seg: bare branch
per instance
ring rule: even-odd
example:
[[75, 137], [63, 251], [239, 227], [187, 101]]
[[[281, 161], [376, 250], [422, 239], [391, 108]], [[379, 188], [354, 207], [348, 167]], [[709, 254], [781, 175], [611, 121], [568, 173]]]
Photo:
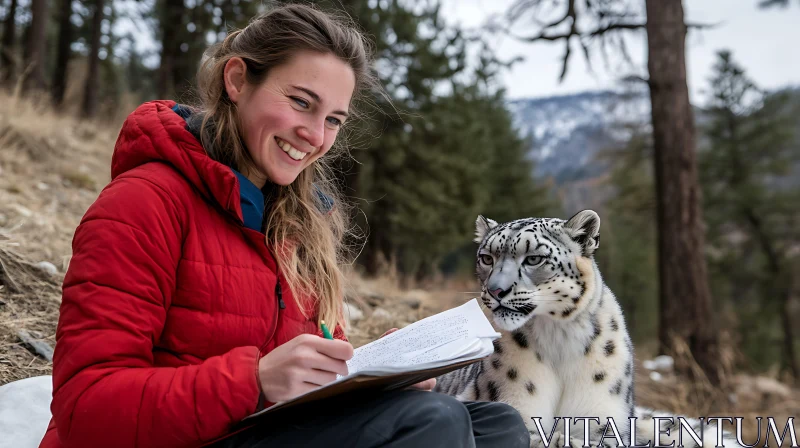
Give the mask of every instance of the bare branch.
[[[538, 40], [548, 40], [553, 41], [568, 38], [577, 34], [576, 23], [576, 19], [575, 0], [568, 0], [567, 9], [562, 17], [551, 22], [542, 25], [540, 33], [535, 36], [526, 37], [512, 36], [520, 40], [525, 40], [531, 42]], [[509, 17], [511, 25], [522, 16], [526, 10], [539, 4], [538, 1], [531, 4], [524, 8], [518, 5], [525, 6], [527, 2], [521, 1], [515, 5], [517, 7], [513, 17]], [[549, 31], [567, 21], [568, 19], [572, 19], [569, 32], [556, 35], [548, 34]]]
[[690, 22], [686, 24], [688, 30], [689, 29], [702, 30], [715, 28], [721, 25], [722, 23], [723, 22], [713, 23], [698, 23]]
[[624, 36], [619, 36], [618, 45], [620, 48], [624, 61], [630, 64], [632, 63], [632, 59], [628, 51], [626, 43], [625, 44]]
[[522, 41], [533, 42], [544, 40], [547, 41], [556, 41], [569, 38], [572, 36], [571, 32], [552, 35], [548, 35], [544, 34], [545, 30], [543, 30], [540, 34], [533, 36], [526, 37], [514, 35], [513, 32], [508, 32], [511, 37]]
[[588, 46], [584, 41], [583, 39], [579, 39], [580, 44], [582, 48], [585, 59], [589, 73], [594, 74]]
[[568, 5], [567, 10], [565, 14], [561, 19], [551, 23], [550, 25], [546, 26], [546, 28], [551, 28], [556, 26], [564, 22], [569, 18], [573, 19], [572, 20], [572, 27], [574, 30], [576, 21], [575, 4], [575, 0], [568, 0]]
[[570, 39], [565, 39], [565, 52], [563, 58], [562, 66], [562, 70], [559, 78], [559, 82], [562, 82], [565, 78], [568, 68], [568, 62], [571, 51]]
[[608, 52], [606, 45], [606, 39], [600, 39], [600, 49], [602, 57], [604, 63], [604, 67], [605, 67], [607, 71], [610, 67], [609, 57]]
[[602, 35], [615, 30], [635, 30], [644, 29], [646, 25], [645, 23], [613, 23], [599, 28], [591, 32], [589, 35], [593, 37]]
[[638, 84], [643, 84], [641, 83], [648, 85], [649, 83], [649, 79], [643, 77], [638, 75], [633, 74], [629, 74], [621, 78], [620, 81], [625, 83]]
[[758, 3], [758, 7], [766, 9], [776, 6], [783, 8], [787, 8], [789, 5], [789, 0], [762, 0]]
[[[577, 38], [589, 70], [593, 71], [590, 48], [595, 38], [600, 39], [601, 48], [606, 66], [608, 66], [607, 44], [606, 39], [613, 45], [620, 46], [626, 61], [631, 61], [623, 38], [615, 39], [614, 36], [620, 32], [643, 30], [646, 25], [643, 17], [632, 10], [620, 10], [616, 1], [600, 0], [583, 0], [582, 7], [576, 6], [578, 0], [517, 0], [508, 11], [504, 26], [493, 25], [495, 31], [502, 31], [507, 35], [517, 40], [532, 43], [542, 41], [552, 42], [565, 41], [560, 80], [565, 79], [572, 50], [572, 39]], [[525, 36], [513, 32], [512, 28], [523, 17], [533, 13], [533, 21], [538, 27], [538, 33]], [[578, 29], [578, 11], [582, 14], [594, 17], [595, 24], [585, 30]], [[699, 29], [708, 28], [715, 25], [701, 24], [687, 24], [688, 28]], [[536, 20], [536, 17], [553, 17], [554, 13], [557, 17], [548, 21]], [[557, 10], [565, 6], [566, 10], [561, 13]], [[541, 14], [544, 9], [547, 14]]]
[[[516, 35], [509, 31], [509, 35], [516, 39], [531, 42], [542, 41], [540, 40], [553, 41], [570, 38], [573, 36], [580, 36], [583, 34], [578, 32], [575, 25], [567, 32], [556, 34], [545, 34], [548, 30], [544, 29], [537, 35], [525, 37]], [[616, 30], [634, 30], [645, 29], [646, 23], [613, 23], [598, 28], [586, 34], [586, 36], [593, 37], [597, 37]], [[687, 26], [701, 29], [716, 26], [705, 24], [687, 25]]]

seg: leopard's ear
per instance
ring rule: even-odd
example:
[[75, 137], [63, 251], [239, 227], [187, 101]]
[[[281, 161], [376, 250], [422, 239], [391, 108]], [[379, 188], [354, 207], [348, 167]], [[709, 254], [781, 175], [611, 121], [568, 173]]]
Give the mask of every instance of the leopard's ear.
[[599, 241], [600, 219], [597, 213], [592, 210], [584, 210], [577, 213], [564, 224], [564, 229], [572, 239], [580, 245], [583, 257], [591, 257], [599, 246]]
[[481, 243], [488, 232], [499, 224], [496, 221], [486, 218], [480, 214], [476, 220], [476, 227], [475, 238], [473, 241], [479, 244]]

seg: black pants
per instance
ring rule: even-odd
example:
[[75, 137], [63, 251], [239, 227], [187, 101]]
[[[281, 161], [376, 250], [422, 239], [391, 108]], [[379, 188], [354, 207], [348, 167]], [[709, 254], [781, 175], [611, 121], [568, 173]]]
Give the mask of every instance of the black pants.
[[347, 403], [341, 397], [288, 409], [263, 419], [258, 425], [236, 434], [216, 444], [214, 448], [250, 448], [305, 447], [337, 448], [342, 447], [364, 448], [381, 447], [468, 447], [529, 448], [529, 434], [520, 415], [509, 405], [491, 402], [460, 402], [453, 398], [439, 393], [410, 390], [402, 390], [371, 396], [348, 397]]

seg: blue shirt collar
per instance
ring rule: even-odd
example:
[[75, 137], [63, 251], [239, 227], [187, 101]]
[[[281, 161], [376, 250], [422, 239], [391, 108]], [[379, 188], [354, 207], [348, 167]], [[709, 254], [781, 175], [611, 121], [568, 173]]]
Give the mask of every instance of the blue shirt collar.
[[232, 172], [237, 176], [240, 186], [240, 200], [244, 225], [249, 228], [256, 231], [261, 231], [265, 205], [264, 200], [264, 195], [261, 190], [241, 173], [231, 167]]

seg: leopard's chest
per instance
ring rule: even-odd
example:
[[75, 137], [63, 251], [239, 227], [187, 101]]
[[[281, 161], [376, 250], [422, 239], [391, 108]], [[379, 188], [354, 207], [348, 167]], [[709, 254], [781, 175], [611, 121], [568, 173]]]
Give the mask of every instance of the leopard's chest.
[[500, 348], [485, 362], [485, 370], [496, 383], [508, 387], [515, 386], [525, 388], [528, 381], [546, 383], [549, 388], [561, 389], [571, 381], [574, 373], [583, 369], [587, 361], [583, 355], [583, 347], [577, 334], [563, 331], [557, 328], [543, 328], [537, 331], [529, 327], [513, 332], [501, 332]]

